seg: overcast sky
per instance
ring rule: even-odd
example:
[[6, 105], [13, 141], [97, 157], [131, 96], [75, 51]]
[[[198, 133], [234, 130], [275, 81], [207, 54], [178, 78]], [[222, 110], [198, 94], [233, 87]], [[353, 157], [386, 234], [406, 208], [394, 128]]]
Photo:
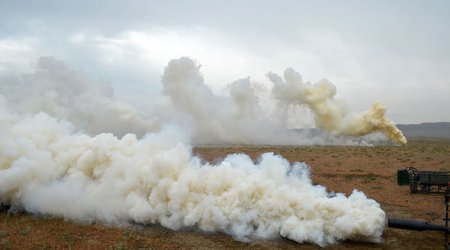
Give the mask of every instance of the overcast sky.
[[144, 100], [155, 96], [161, 89], [160, 77], [168, 60], [184, 56], [194, 58], [201, 66], [206, 83], [219, 94], [225, 85], [237, 79], [250, 76], [255, 81], [266, 83], [265, 74], [270, 71], [280, 74], [286, 67], [292, 67], [302, 74], [305, 80], [313, 82], [326, 78], [334, 83], [338, 91], [337, 97], [346, 100], [353, 111], [364, 111], [375, 101], [382, 101], [388, 108], [388, 116], [397, 123], [413, 123], [443, 121], [450, 121], [450, 8], [450, 1], [260, 1], [81, 1], [0, 1], [0, 74], [18, 74], [30, 71], [38, 56], [53, 56], [97, 79], [109, 81], [115, 86], [117, 95], [130, 100]]

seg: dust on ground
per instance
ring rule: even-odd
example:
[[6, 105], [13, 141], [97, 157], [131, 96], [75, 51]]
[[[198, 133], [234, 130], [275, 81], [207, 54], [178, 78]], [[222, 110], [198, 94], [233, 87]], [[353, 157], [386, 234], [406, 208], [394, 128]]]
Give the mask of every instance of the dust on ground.
[[[355, 189], [361, 190], [369, 197], [379, 202], [389, 217], [429, 221], [436, 224], [444, 224], [445, 209], [443, 196], [411, 194], [408, 186], [398, 186], [396, 180], [397, 170], [412, 166], [420, 170], [450, 171], [450, 141], [415, 140], [405, 147], [387, 146], [363, 147], [335, 146], [253, 146], [199, 147], [194, 149], [194, 153], [206, 161], [214, 162], [224, 158], [229, 153], [246, 153], [256, 161], [263, 152], [271, 152], [282, 155], [291, 162], [305, 162], [310, 166], [313, 182], [326, 186], [329, 191], [342, 192], [348, 195]], [[254, 239], [248, 242], [240, 242], [227, 235], [216, 233], [208, 233], [190, 230], [180, 231], [172, 231], [157, 225], [144, 226], [140, 225], [119, 226], [77, 222], [41, 215], [32, 215], [21, 212], [14, 212], [3, 210], [0, 214], [0, 249], [278, 249], [319, 249], [315, 244], [301, 244], [282, 238], [270, 241]], [[342, 242], [326, 247], [330, 249], [442, 249], [444, 244], [444, 234], [440, 232], [420, 232], [386, 228], [382, 243]]]

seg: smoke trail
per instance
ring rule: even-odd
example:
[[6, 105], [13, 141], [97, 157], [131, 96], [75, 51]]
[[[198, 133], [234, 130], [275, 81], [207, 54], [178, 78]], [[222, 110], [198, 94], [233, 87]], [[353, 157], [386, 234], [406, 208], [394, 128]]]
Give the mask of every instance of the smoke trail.
[[176, 127], [165, 127], [161, 132], [148, 134], [141, 139], [130, 133], [120, 139], [108, 133], [92, 137], [79, 132], [70, 123], [53, 118], [43, 112], [33, 115], [21, 115], [10, 113], [3, 99], [0, 103], [0, 202], [9, 204], [32, 213], [49, 214], [77, 220], [98, 220], [109, 223], [136, 222], [146, 224], [157, 223], [174, 230], [189, 227], [211, 232], [225, 232], [239, 239], [263, 238], [270, 239], [282, 236], [300, 242], [311, 242], [322, 246], [344, 239], [362, 239], [379, 242], [385, 223], [385, 214], [377, 203], [356, 190], [347, 198], [342, 193], [332, 197], [322, 186], [312, 184], [307, 166], [303, 163], [290, 164], [282, 157], [269, 153], [263, 154], [256, 164], [247, 156], [242, 154], [229, 155], [223, 161], [216, 164], [203, 163], [199, 158], [193, 155], [184, 132]]
[[383, 132], [392, 140], [398, 143], [405, 145], [407, 142], [401, 131], [396, 128], [394, 123], [388, 120], [385, 116], [386, 109], [379, 103], [375, 103], [367, 113], [349, 115], [347, 105], [344, 101], [335, 99], [336, 89], [332, 83], [325, 79], [318, 82], [316, 84], [304, 83], [300, 74], [291, 68], [287, 68], [284, 73], [284, 80], [279, 76], [273, 73], [267, 75], [274, 84], [272, 91], [273, 95], [282, 105], [286, 106], [291, 104], [306, 105], [313, 111], [315, 115], [316, 125], [320, 128], [340, 134], [355, 136], [360, 136], [375, 132]]

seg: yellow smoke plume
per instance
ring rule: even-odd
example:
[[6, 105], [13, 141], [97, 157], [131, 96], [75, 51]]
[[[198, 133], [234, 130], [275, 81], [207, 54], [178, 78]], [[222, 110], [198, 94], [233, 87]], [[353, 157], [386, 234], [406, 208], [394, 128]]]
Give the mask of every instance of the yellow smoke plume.
[[395, 124], [386, 117], [386, 108], [380, 103], [376, 102], [369, 111], [355, 114], [349, 114], [347, 105], [343, 100], [335, 99], [336, 91], [335, 86], [329, 81], [325, 79], [313, 84], [308, 82], [304, 83], [300, 74], [291, 68], [284, 71], [284, 80], [279, 76], [273, 73], [268, 74], [269, 79], [275, 84], [272, 90], [273, 97], [282, 105], [306, 105], [314, 113], [316, 126], [327, 131], [342, 135], [357, 136], [361, 136], [376, 132], [382, 132], [393, 141], [402, 145], [406, 145], [407, 141], [402, 133], [395, 125]]

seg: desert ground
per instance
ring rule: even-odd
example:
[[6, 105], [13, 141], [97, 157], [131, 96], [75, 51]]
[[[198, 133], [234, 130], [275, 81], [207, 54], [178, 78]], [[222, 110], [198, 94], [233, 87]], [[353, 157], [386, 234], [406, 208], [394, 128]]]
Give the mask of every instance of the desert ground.
[[[231, 153], [246, 153], [256, 161], [261, 153], [270, 152], [281, 155], [291, 162], [306, 162], [310, 167], [314, 183], [326, 186], [329, 191], [340, 192], [350, 194], [353, 189], [361, 190], [369, 197], [380, 203], [388, 217], [422, 220], [437, 224], [444, 224], [445, 209], [443, 196], [435, 195], [410, 194], [409, 186], [398, 186], [396, 179], [397, 170], [412, 166], [420, 170], [442, 170], [450, 171], [450, 140], [422, 140], [416, 139], [409, 142], [408, 146], [384, 146], [362, 147], [336, 146], [248, 146], [196, 147], [193, 153], [200, 156], [206, 161], [214, 162]], [[321, 247], [313, 244], [300, 244], [286, 239], [266, 240], [255, 240], [248, 242], [240, 242], [227, 235], [216, 233], [207, 233], [196, 231], [172, 231], [157, 225], [132, 225], [124, 226], [77, 222], [41, 215], [33, 215], [18, 211], [12, 212], [4, 207], [0, 213], [0, 249], [317, 249]], [[382, 243], [370, 243], [345, 241], [334, 245], [327, 246], [328, 249], [444, 249], [444, 234], [440, 232], [420, 232], [387, 228], [385, 229]]]

